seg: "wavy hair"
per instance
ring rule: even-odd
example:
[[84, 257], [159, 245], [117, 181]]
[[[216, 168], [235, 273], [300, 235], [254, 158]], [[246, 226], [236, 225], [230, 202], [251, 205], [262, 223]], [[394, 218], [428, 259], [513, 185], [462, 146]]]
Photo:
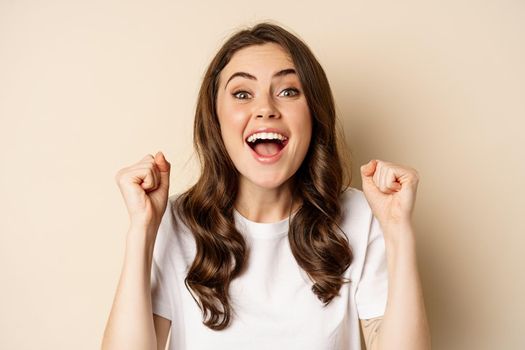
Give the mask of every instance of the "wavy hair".
[[202, 312], [204, 325], [214, 330], [221, 330], [229, 326], [232, 319], [232, 309], [228, 292], [231, 281], [240, 275], [247, 264], [249, 250], [243, 237], [236, 227], [234, 220], [234, 204], [238, 191], [239, 174], [227, 152], [222, 139], [216, 108], [216, 102], [220, 73], [237, 51], [248, 46], [275, 42], [287, 51], [293, 62], [302, 85], [312, 118], [312, 140], [304, 160], [293, 177], [292, 198], [302, 199], [302, 205], [290, 220], [288, 235], [291, 250], [298, 264], [307, 274], [313, 283], [311, 290], [325, 306], [337, 295], [343, 284], [350, 282], [342, 276], [353, 260], [353, 254], [346, 236], [338, 224], [342, 216], [340, 196], [350, 186], [351, 176], [349, 160], [340, 155], [345, 151], [344, 138], [337, 136], [335, 104], [325, 72], [311, 51], [301, 39], [278, 25], [263, 21], [250, 28], [238, 30], [224, 43], [212, 60], [205, 73], [198, 97], [194, 122], [194, 148], [199, 157], [202, 172], [195, 184], [177, 197], [174, 205], [181, 219], [192, 232], [196, 245], [196, 255], [185, 279], [185, 285]]

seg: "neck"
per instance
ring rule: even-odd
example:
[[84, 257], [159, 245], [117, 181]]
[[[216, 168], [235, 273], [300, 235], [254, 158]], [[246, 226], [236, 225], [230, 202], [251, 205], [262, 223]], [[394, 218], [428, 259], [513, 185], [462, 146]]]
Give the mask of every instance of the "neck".
[[298, 199], [293, 201], [292, 194], [293, 190], [291, 180], [278, 187], [270, 189], [257, 186], [253, 184], [246, 184], [241, 181], [236, 199], [234, 205], [238, 212], [247, 219], [255, 222], [266, 223], [278, 222], [288, 217], [292, 212], [292, 214], [302, 205]]

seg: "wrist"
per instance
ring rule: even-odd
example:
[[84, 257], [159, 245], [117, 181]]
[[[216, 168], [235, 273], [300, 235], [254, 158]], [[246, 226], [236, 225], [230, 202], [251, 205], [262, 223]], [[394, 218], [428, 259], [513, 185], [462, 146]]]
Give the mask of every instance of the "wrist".
[[158, 228], [154, 227], [150, 225], [133, 224], [131, 223], [128, 229], [126, 237], [127, 241], [132, 244], [147, 245], [148, 247], [154, 245]]
[[130, 218], [128, 229], [129, 232], [133, 231], [136, 232], [145, 232], [146, 234], [150, 234], [157, 231], [159, 226], [160, 226], [160, 222], [158, 222], [155, 220], [143, 218], [133, 217], [134, 218]]
[[415, 243], [415, 236], [413, 226], [410, 220], [402, 220], [404, 221], [394, 222], [380, 223], [382, 229], [384, 234], [385, 242], [393, 244], [408, 243]]

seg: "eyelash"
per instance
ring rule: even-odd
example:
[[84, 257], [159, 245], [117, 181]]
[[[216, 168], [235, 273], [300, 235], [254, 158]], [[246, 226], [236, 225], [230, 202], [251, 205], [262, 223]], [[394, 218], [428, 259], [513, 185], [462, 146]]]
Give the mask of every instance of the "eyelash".
[[[289, 96], [284, 96], [287, 97], [293, 97], [298, 95], [299, 94], [299, 90], [294, 88], [286, 88], [288, 89], [284, 89], [283, 92], [286, 91], [291, 91], [295, 92], [295, 95]], [[237, 98], [236, 95], [243, 93], [248, 94], [248, 92], [244, 90], [240, 90], [233, 93], [231, 94], [236, 98]], [[247, 98], [238, 98], [241, 100], [245, 100]]]

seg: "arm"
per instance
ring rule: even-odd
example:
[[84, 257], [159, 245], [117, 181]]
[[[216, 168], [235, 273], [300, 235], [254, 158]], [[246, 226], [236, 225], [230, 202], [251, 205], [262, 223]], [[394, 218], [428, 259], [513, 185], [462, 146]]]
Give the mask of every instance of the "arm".
[[123, 267], [110, 314], [104, 333], [101, 346], [102, 350], [114, 350], [118, 349], [137, 350], [156, 350], [158, 346], [165, 346], [168, 320], [153, 317], [151, 276], [154, 249], [156, 238], [162, 219], [167, 207], [169, 188], [170, 165], [160, 150], [155, 156], [149, 154], [136, 163], [121, 169], [117, 172], [115, 179], [123, 196], [130, 218], [130, 227], [126, 236], [126, 247]]
[[363, 184], [363, 191], [374, 215], [378, 220], [382, 229], [385, 243], [388, 279], [388, 290], [386, 310], [381, 322], [377, 325], [375, 335], [369, 335], [376, 340], [369, 342], [370, 349], [375, 350], [400, 349], [407, 350], [427, 350], [431, 348], [430, 333], [424, 305], [422, 289], [418, 274], [414, 231], [411, 222], [411, 217], [414, 206], [419, 180], [419, 174], [414, 168], [374, 159], [361, 167], [361, 172]]
[[171, 320], [167, 319], [156, 314], [153, 314], [154, 325], [156, 334], [157, 344], [157, 350], [162, 350], [166, 349], [166, 346], [170, 330], [171, 324]]
[[127, 234], [126, 247], [124, 263], [113, 304], [102, 341], [102, 350], [121, 349], [148, 349], [152, 350], [157, 349], [157, 344], [152, 309], [150, 278], [154, 242], [147, 238], [156, 236], [146, 233], [146, 229], [131, 227]]
[[414, 232], [412, 226], [408, 223], [385, 227], [385, 239], [389, 280], [387, 307], [383, 317], [361, 321], [367, 349], [372, 350], [402, 349], [407, 350], [426, 350], [431, 348], [430, 333], [424, 306], [423, 295], [417, 267]]
[[369, 319], [361, 319], [360, 322], [361, 328], [365, 342], [366, 348], [367, 350], [373, 349], [378, 334], [381, 327], [382, 319], [383, 321], [383, 316]]

